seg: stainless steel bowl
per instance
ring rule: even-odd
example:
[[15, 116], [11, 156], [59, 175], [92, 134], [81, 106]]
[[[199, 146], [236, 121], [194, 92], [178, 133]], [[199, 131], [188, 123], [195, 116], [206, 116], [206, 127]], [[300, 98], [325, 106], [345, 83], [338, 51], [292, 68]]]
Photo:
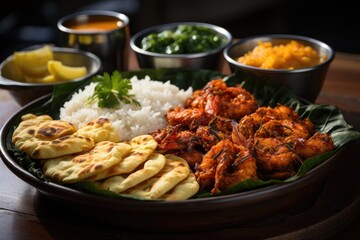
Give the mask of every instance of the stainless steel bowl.
[[[309, 101], [314, 103], [320, 92], [330, 64], [333, 60], [335, 56], [334, 50], [327, 44], [318, 40], [308, 37], [295, 35], [281, 34], [271, 34], [269, 35], [264, 35], [254, 36], [242, 39], [230, 45], [224, 49], [224, 57], [230, 66], [231, 70], [240, 78], [261, 78], [277, 82], [284, 85], [293, 91], [296, 95]], [[239, 63], [236, 59], [248, 52], [258, 45], [258, 41], [266, 42], [270, 42], [274, 45], [285, 44], [292, 40], [295, 40], [307, 46], [310, 46], [316, 50], [325, 59], [321, 64], [311, 67], [292, 70], [271, 70], [254, 67]]]
[[[35, 99], [52, 92], [55, 85], [64, 84], [65, 82], [37, 83], [30, 83], [21, 81], [17, 78], [16, 73], [13, 68], [12, 59], [13, 61], [13, 55], [11, 55], [0, 64], [0, 87], [9, 91], [9, 92], [19, 105], [24, 105]], [[52, 47], [54, 55], [54, 59], [61, 61], [64, 65], [71, 66], [86, 66], [88, 74], [86, 76], [72, 80], [71, 82], [76, 82], [83, 81], [92, 76], [98, 73], [101, 67], [101, 62], [99, 58], [93, 54], [88, 52], [75, 49], [69, 48]], [[41, 47], [37, 45], [24, 49], [24, 51], [39, 48], [37, 47]]]
[[[128, 66], [128, 56], [127, 54], [130, 36], [129, 27], [130, 19], [124, 14], [112, 11], [104, 10], [88, 10], [86, 11], [76, 12], [65, 16], [58, 21], [57, 26], [61, 35], [61, 46], [66, 47], [74, 48], [90, 52], [99, 57], [102, 63], [102, 71], [111, 73], [115, 70], [127, 70]], [[109, 21], [118, 21], [118, 26], [113, 29], [99, 29], [77, 30], [73, 29], [71, 26], [81, 25], [93, 22], [106, 22]]]
[[[140, 68], [175, 68], [198, 69], [204, 69], [219, 70], [223, 59], [222, 53], [223, 49], [229, 45], [232, 40], [232, 36], [230, 32], [223, 28], [212, 24], [196, 22], [175, 22], [151, 27], [143, 30], [132, 36], [130, 40], [130, 48], [135, 51]], [[178, 25], [191, 25], [207, 27], [216, 31], [221, 37], [225, 39], [225, 43], [219, 48], [209, 51], [200, 53], [178, 54], [164, 54], [147, 51], [141, 49], [141, 40], [147, 35], [151, 33], [158, 33], [164, 30], [175, 30]]]

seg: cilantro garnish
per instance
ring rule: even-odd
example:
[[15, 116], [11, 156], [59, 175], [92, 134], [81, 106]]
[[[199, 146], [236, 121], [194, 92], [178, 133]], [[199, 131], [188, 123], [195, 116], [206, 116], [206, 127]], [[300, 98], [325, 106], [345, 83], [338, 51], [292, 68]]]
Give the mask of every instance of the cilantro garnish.
[[111, 76], [106, 71], [103, 76], [99, 75], [93, 77], [93, 82], [96, 82], [97, 84], [95, 88], [94, 93], [88, 100], [88, 104], [92, 103], [96, 100], [98, 100], [98, 106], [102, 108], [114, 108], [120, 105], [122, 102], [126, 104], [132, 104], [140, 107], [140, 103], [134, 98], [136, 95], [128, 93], [132, 88], [131, 81], [122, 77], [119, 71], [114, 71]]

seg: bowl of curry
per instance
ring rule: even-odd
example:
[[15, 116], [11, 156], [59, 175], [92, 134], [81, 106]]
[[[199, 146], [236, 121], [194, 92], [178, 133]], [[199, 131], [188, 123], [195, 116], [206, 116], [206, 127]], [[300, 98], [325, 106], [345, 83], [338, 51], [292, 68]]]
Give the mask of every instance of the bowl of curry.
[[329, 67], [335, 56], [334, 50], [327, 44], [319, 40], [310, 37], [304, 36], [285, 34], [268, 34], [248, 37], [241, 39], [227, 47], [224, 51], [224, 56], [230, 67], [233, 72], [241, 77], [248, 78], [256, 78], [269, 79], [287, 87], [297, 94], [300, 97], [312, 102], [314, 102], [319, 94], [323, 85]]

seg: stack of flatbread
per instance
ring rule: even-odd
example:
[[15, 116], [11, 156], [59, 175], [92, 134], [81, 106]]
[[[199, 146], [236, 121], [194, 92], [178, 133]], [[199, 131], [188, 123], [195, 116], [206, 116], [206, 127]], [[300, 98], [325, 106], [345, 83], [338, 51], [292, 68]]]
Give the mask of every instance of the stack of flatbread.
[[21, 119], [22, 120], [14, 132], [12, 141], [19, 150], [25, 152], [31, 158], [41, 162], [43, 170], [45, 176], [57, 182], [64, 183], [73, 183], [81, 181], [93, 181], [97, 187], [118, 193], [134, 196], [143, 199], [184, 200], [189, 198], [198, 192], [199, 186], [187, 162], [178, 156], [170, 154], [164, 155], [156, 152], [157, 143], [151, 135], [140, 135], [127, 142], [119, 142], [119, 137], [110, 121], [106, 118], [97, 118], [77, 130], [71, 123], [60, 120], [54, 120], [48, 115], [25, 114]]

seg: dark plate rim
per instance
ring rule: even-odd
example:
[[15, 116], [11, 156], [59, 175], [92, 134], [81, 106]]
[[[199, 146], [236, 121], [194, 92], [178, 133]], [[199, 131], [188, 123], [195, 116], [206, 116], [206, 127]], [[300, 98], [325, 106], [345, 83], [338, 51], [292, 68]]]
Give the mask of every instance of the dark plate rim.
[[[270, 198], [280, 197], [301, 188], [304, 184], [309, 185], [327, 176], [332, 166], [346, 148], [347, 144], [341, 147], [335, 154], [312, 169], [303, 176], [295, 181], [287, 183], [275, 184], [228, 195], [210, 197], [175, 201], [147, 201], [124, 198], [114, 198], [102, 196], [75, 189], [62, 185], [51, 182], [42, 181], [19, 165], [7, 150], [6, 141], [16, 119], [23, 114], [49, 100], [51, 96], [51, 93], [31, 102], [12, 115], [6, 122], [1, 129], [0, 134], [0, 156], [7, 167], [18, 177], [30, 185], [49, 196], [63, 200], [80, 203], [91, 206], [106, 208], [125, 209], [129, 210], [150, 212], [167, 211], [170, 209], [177, 209], [181, 206], [182, 211], [202, 211], [206, 209], [215, 209], [221, 206], [238, 206], [252, 204], [255, 202], [260, 202]], [[101, 202], [105, 204], [98, 204]]]

